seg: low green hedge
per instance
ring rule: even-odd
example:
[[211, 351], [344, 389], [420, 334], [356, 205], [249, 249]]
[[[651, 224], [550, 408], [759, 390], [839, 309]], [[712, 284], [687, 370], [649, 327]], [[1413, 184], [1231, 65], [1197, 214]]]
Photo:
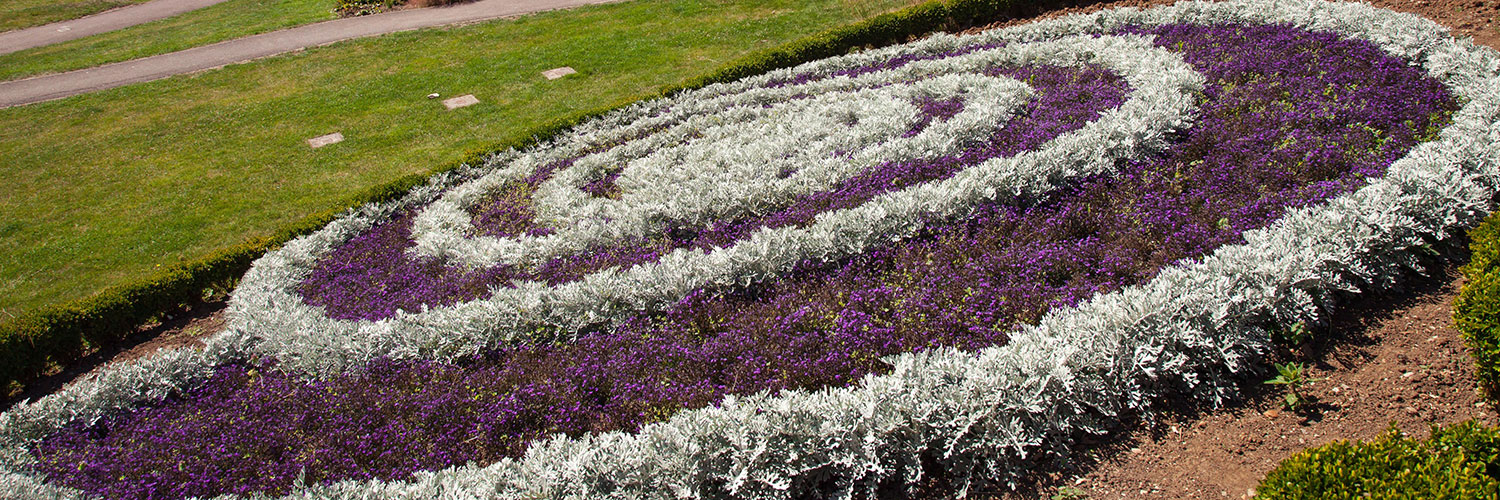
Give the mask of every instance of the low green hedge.
[[1418, 440], [1404, 437], [1395, 429], [1370, 442], [1337, 441], [1303, 451], [1281, 462], [1258, 486], [1256, 498], [1270, 500], [1341, 499], [1500, 499], [1500, 430], [1469, 421], [1444, 428], [1434, 425], [1430, 439]]
[[[1500, 430], [1470, 421], [1445, 428], [1434, 427], [1432, 437], [1424, 441], [1402, 437], [1395, 429], [1368, 444], [1339, 441], [1304, 451], [1285, 460], [1263, 480], [1257, 491], [1257, 499], [1449, 499], [1500, 498]], [[1466, 280], [1454, 302], [1454, 321], [1476, 361], [1479, 386], [1492, 401], [1500, 396], [1500, 213], [1493, 214], [1470, 232], [1471, 261], [1460, 269]]]
[[268, 237], [256, 238], [174, 266], [130, 284], [111, 288], [84, 299], [41, 309], [0, 324], [0, 390], [14, 382], [23, 383], [44, 373], [52, 364], [65, 364], [94, 349], [118, 342], [138, 326], [176, 306], [198, 299], [210, 285], [238, 279], [256, 258], [290, 240], [322, 227], [340, 212], [368, 202], [395, 199], [433, 175], [469, 163], [476, 163], [490, 154], [510, 148], [524, 148], [557, 135], [579, 123], [635, 101], [659, 97], [848, 52], [860, 47], [890, 44], [942, 29], [977, 25], [1004, 18], [1034, 13], [1044, 8], [1071, 4], [1075, 0], [935, 0], [748, 55], [715, 71], [651, 95], [647, 95], [538, 126], [525, 136], [508, 140], [481, 151], [470, 152], [464, 159], [421, 175], [411, 175], [377, 187], [346, 201], [340, 209], [308, 216]]
[[1466, 281], [1454, 303], [1454, 320], [1456, 328], [1461, 332], [1477, 365], [1476, 374], [1480, 387], [1492, 401], [1500, 396], [1500, 212], [1491, 216], [1470, 232], [1471, 261], [1461, 269]]

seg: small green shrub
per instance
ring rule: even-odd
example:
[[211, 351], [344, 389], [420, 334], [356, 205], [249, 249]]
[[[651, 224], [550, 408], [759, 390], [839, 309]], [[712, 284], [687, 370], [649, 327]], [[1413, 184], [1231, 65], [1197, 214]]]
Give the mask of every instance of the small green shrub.
[[1264, 384], [1285, 386], [1287, 390], [1282, 402], [1285, 409], [1296, 411], [1311, 402], [1310, 398], [1302, 393], [1303, 388], [1308, 384], [1315, 381], [1306, 375], [1307, 366], [1300, 363], [1278, 363], [1274, 365], [1277, 371], [1277, 376], [1264, 382]]
[[1456, 328], [1461, 332], [1477, 366], [1476, 374], [1480, 387], [1492, 401], [1500, 397], [1500, 213], [1491, 216], [1470, 232], [1471, 261], [1461, 269], [1466, 281], [1454, 303], [1454, 320]]
[[357, 16], [377, 13], [389, 10], [406, 2], [403, 0], [335, 0], [334, 12], [340, 16]]
[[1078, 488], [1070, 486], [1061, 486], [1050, 498], [1050, 500], [1086, 500], [1088, 496], [1087, 492]]
[[1311, 334], [1305, 322], [1298, 322], [1288, 327], [1274, 332], [1272, 335], [1274, 343], [1286, 348], [1293, 349], [1303, 346], [1311, 340]]
[[1284, 460], [1258, 485], [1256, 498], [1269, 500], [1340, 499], [1500, 499], [1500, 481], [1496, 478], [1500, 469], [1500, 430], [1469, 421], [1444, 428], [1434, 425], [1430, 439], [1418, 440], [1406, 437], [1394, 428], [1371, 442], [1337, 441], [1303, 451]]
[[386, 11], [405, 6], [416, 7], [430, 7], [473, 2], [478, 0], [335, 0], [334, 13], [344, 17], [372, 14]]

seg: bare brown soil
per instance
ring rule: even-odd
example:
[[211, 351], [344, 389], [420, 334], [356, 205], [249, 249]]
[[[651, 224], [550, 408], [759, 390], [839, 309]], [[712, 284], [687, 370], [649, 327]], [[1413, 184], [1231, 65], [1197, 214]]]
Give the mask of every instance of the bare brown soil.
[[1462, 281], [1450, 267], [1444, 274], [1415, 283], [1413, 293], [1367, 301], [1338, 314], [1331, 331], [1317, 333], [1319, 339], [1299, 353], [1283, 353], [1282, 360], [1305, 362], [1314, 381], [1305, 392], [1314, 402], [1300, 411], [1283, 409], [1278, 388], [1250, 386], [1248, 404], [1188, 417], [1169, 417], [1119, 440], [1086, 453], [1074, 468], [1054, 473], [1043, 487], [1022, 493], [994, 493], [977, 497], [994, 499], [1045, 498], [1066, 490], [1087, 494], [1090, 499], [1123, 498], [1195, 499], [1248, 498], [1265, 474], [1294, 452], [1340, 439], [1370, 440], [1393, 426], [1416, 437], [1426, 436], [1430, 426], [1476, 419], [1492, 426], [1500, 422], [1500, 415], [1477, 392], [1473, 364], [1458, 332], [1452, 328], [1452, 302]]
[[[1118, 440], [1101, 444], [1019, 492], [980, 492], [970, 497], [985, 499], [1076, 498], [1104, 499], [1123, 498], [1183, 499], [1251, 498], [1259, 481], [1282, 460], [1301, 450], [1336, 440], [1368, 440], [1393, 427], [1422, 438], [1433, 424], [1450, 424], [1473, 419], [1492, 425], [1500, 424], [1500, 413], [1477, 392], [1473, 362], [1452, 322], [1452, 302], [1462, 281], [1451, 267], [1439, 276], [1416, 283], [1411, 293], [1364, 302], [1339, 313], [1333, 329], [1304, 351], [1281, 356], [1284, 361], [1310, 361], [1310, 375], [1317, 380], [1306, 390], [1316, 404], [1298, 413], [1282, 409], [1278, 390], [1251, 387], [1248, 404], [1207, 413], [1167, 418]], [[1495, 22], [1500, 0], [1370, 0], [1373, 6], [1420, 15], [1449, 28], [1453, 34], [1493, 48], [1500, 47], [1500, 23]], [[1034, 17], [993, 24], [974, 31], [1027, 23], [1039, 19], [1127, 6], [1143, 8], [1171, 4], [1174, 0], [1118, 0], [1056, 10]]]

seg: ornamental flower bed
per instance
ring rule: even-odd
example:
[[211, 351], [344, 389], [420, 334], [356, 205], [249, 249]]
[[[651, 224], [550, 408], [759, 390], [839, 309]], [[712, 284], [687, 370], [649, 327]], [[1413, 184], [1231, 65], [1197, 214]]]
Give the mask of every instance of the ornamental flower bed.
[[965, 37], [945, 36], [821, 61], [631, 106], [542, 145], [445, 174], [397, 201], [366, 206], [260, 260], [232, 296], [229, 328], [201, 349], [175, 351], [122, 366], [0, 416], [0, 493], [153, 498], [257, 494], [347, 498], [460, 496], [520, 498], [833, 496], [915, 483], [935, 468], [957, 481], [1012, 481], [1038, 453], [1063, 453], [1078, 433], [1103, 433], [1124, 414], [1138, 414], [1171, 397], [1221, 404], [1238, 374], [1268, 349], [1270, 329], [1310, 319], [1337, 293], [1387, 289], [1427, 243], [1445, 238], [1491, 211], [1500, 158], [1500, 54], [1452, 38], [1430, 21], [1361, 5], [1281, 0], [1205, 3], [1074, 16]]

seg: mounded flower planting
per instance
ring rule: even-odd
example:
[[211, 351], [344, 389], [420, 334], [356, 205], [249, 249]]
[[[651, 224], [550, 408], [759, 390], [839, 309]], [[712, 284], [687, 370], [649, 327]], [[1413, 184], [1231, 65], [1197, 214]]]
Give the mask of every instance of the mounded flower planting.
[[1065, 452], [1074, 435], [1104, 432], [1120, 415], [1146, 412], [1168, 397], [1222, 403], [1236, 375], [1268, 348], [1269, 329], [1311, 319], [1334, 293], [1388, 288], [1422, 249], [1490, 212], [1500, 161], [1500, 54], [1450, 38], [1431, 21], [1355, 4], [1279, 0], [1202, 3], [1074, 16], [966, 37], [944, 36], [822, 61], [639, 104], [581, 126], [553, 142], [443, 175], [398, 201], [365, 207], [259, 261], [232, 298], [230, 327], [202, 349], [176, 351], [128, 364], [0, 416], [0, 493], [150, 498], [259, 494], [325, 497], [758, 497], [824, 496], [912, 484], [937, 468], [957, 482], [1014, 480], [1037, 454]]

